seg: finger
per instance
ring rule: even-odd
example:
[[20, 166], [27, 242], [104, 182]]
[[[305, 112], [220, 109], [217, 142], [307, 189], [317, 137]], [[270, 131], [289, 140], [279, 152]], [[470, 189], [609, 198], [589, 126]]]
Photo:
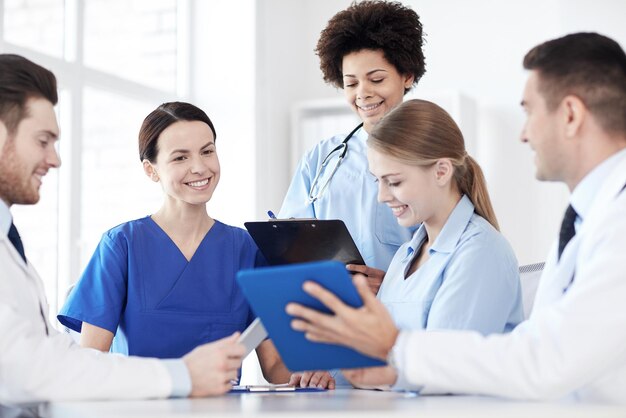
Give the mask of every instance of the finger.
[[332, 342], [336, 343], [340, 341], [338, 338], [341, 333], [332, 329], [333, 328], [329, 329], [325, 327], [320, 327], [302, 320], [295, 319], [291, 323], [292, 328], [297, 331], [304, 332], [305, 334], [305, 338], [312, 340], [310, 341], [327, 342]]
[[[318, 311], [312, 309], [306, 308], [300, 305], [294, 304], [288, 304], [286, 309], [287, 313], [295, 317], [299, 318], [308, 322], [314, 323], [318, 326], [323, 327], [330, 327], [333, 321], [334, 317]], [[298, 319], [292, 321], [292, 325]]]
[[329, 373], [327, 372], [318, 372], [319, 378], [317, 385], [318, 388], [329, 388], [330, 381], [333, 380]]
[[321, 372], [313, 372], [315, 373], [311, 373], [308, 386], [311, 387], [317, 387], [319, 384], [321, 380]]
[[369, 287], [368, 282], [363, 276], [353, 277], [353, 282], [358, 292], [362, 299], [363, 303], [366, 307], [372, 307], [381, 302], [376, 299], [376, 297], [371, 291]]
[[237, 343], [225, 348], [225, 352], [228, 357], [232, 358], [236, 358], [243, 359], [246, 353], [246, 349], [244, 345], [239, 343]]
[[301, 387], [307, 387], [309, 384], [312, 374], [313, 373], [308, 372], [304, 372], [301, 377], [299, 385]]
[[219, 341], [223, 343], [231, 343], [236, 342], [239, 337], [242, 334], [238, 331], [234, 332], [234, 333], [227, 337], [225, 337], [220, 340]]
[[290, 379], [288, 383], [289, 386], [298, 386], [301, 379], [302, 375], [301, 373], [293, 373], [290, 377]]
[[230, 371], [234, 370], [237, 371], [241, 367], [242, 363], [242, 361], [238, 359], [227, 359], [225, 363], [225, 370]]
[[330, 343], [337, 344], [346, 345], [343, 340], [339, 339], [336, 333], [330, 332], [320, 332], [315, 330], [313, 331], [309, 331], [305, 332], [305, 338], [313, 342]]
[[336, 388], [336, 382], [334, 378], [332, 377], [330, 377], [329, 380], [327, 387], [328, 389], [333, 390]]
[[368, 267], [364, 265], [348, 264], [347, 263], [346, 268], [347, 270], [355, 272], [360, 273], [366, 274], [367, 268]]
[[337, 297], [332, 293], [325, 289], [321, 286], [314, 282], [308, 281], [303, 284], [303, 288], [305, 292], [314, 297], [320, 301], [334, 313], [339, 314], [348, 307]]

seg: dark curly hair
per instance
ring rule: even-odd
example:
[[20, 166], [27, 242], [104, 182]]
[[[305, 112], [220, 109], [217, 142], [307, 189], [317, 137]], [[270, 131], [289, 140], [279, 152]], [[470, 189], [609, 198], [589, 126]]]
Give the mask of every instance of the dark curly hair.
[[340, 12], [331, 18], [326, 27], [321, 33], [315, 52], [320, 58], [320, 65], [325, 81], [343, 89], [342, 61], [345, 55], [365, 49], [382, 50], [387, 61], [395, 67], [400, 74], [413, 76], [415, 85], [425, 72], [425, 60], [422, 50], [423, 42], [422, 25], [417, 14], [411, 9], [398, 2], [391, 2], [375, 0], [371, 1], [354, 2], [347, 9]]

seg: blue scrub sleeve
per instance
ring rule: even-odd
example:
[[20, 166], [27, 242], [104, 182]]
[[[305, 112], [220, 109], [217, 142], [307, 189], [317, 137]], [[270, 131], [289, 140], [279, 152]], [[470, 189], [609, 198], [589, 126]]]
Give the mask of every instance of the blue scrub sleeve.
[[83, 274], [75, 286], [57, 317], [62, 324], [79, 333], [84, 322], [109, 330], [115, 335], [126, 302], [128, 269], [127, 258], [128, 251], [125, 241], [123, 244], [113, 239], [109, 234], [105, 234], [101, 240]]
[[501, 243], [486, 242], [490, 238], [479, 234], [468, 239], [457, 248], [443, 275], [442, 284], [435, 296], [429, 311], [426, 327], [427, 330], [442, 329], [476, 330], [484, 335], [509, 331], [507, 324], [512, 323], [511, 328], [522, 320], [521, 303], [521, 292], [517, 262], [512, 250], [503, 238]]

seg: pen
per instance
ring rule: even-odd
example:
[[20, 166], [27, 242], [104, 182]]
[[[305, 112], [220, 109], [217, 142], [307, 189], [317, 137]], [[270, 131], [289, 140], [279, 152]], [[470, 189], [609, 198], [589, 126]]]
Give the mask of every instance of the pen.
[[267, 213], [270, 219], [277, 219], [274, 213], [270, 210], [268, 210]]

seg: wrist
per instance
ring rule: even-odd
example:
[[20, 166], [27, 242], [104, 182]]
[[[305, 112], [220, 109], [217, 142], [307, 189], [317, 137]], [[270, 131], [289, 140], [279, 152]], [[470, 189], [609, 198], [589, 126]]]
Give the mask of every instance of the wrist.
[[383, 352], [381, 354], [380, 358], [384, 360], [388, 360], [388, 359], [393, 352], [393, 348], [395, 345], [399, 334], [399, 330], [394, 326], [393, 326], [385, 344], [383, 348]]

